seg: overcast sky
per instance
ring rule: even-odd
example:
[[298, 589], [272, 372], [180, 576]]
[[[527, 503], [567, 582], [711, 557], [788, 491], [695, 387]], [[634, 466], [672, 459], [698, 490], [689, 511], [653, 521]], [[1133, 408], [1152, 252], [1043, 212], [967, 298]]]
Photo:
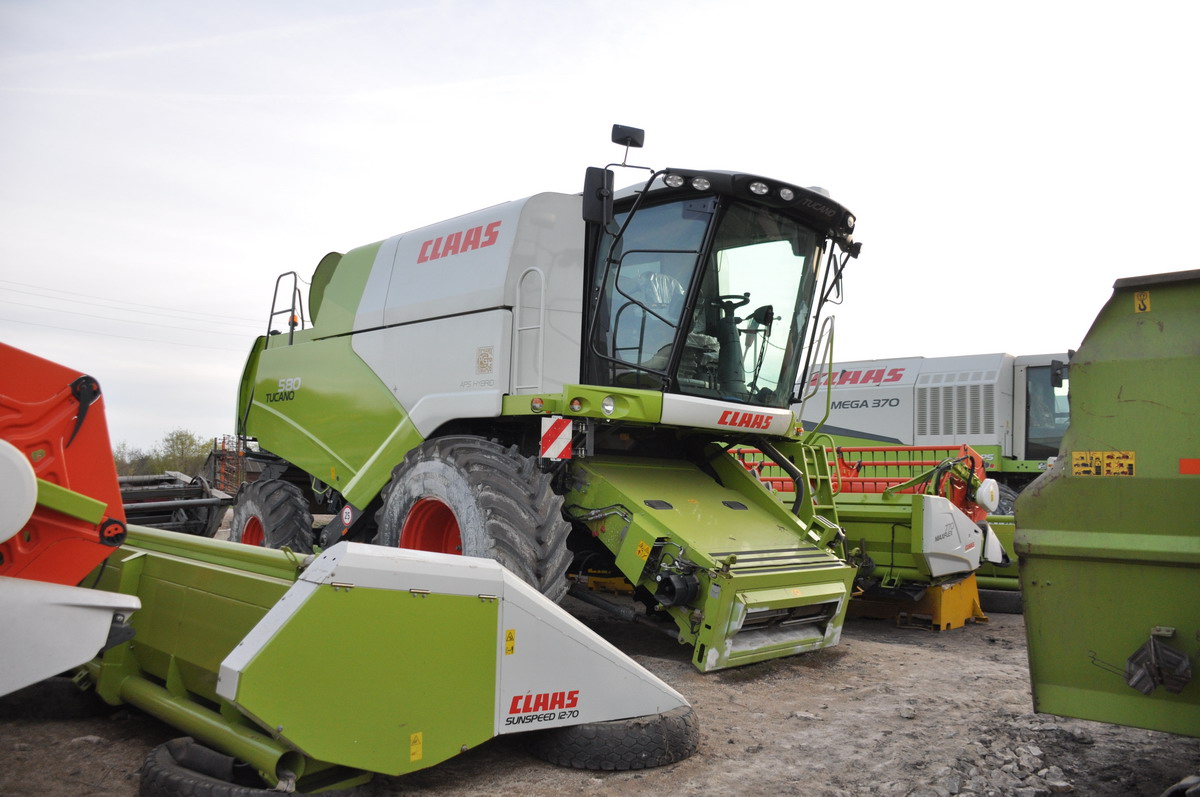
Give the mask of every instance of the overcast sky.
[[579, 192], [584, 168], [621, 157], [608, 138], [613, 122], [646, 128], [646, 147], [631, 160], [645, 165], [740, 170], [826, 188], [856, 214], [863, 256], [849, 270], [846, 303], [837, 311], [839, 360], [997, 352], [1031, 354], [1076, 348], [1119, 277], [1196, 268], [1200, 262], [1186, 241], [1200, 214], [1200, 133], [1195, 106], [1200, 12], [1196, 3], [741, 2], [486, 2], [221, 2], [0, 0], [0, 340], [94, 375], [105, 389], [112, 440], [146, 448], [177, 426], [209, 437], [233, 432], [236, 383], [252, 339], [264, 330], [276, 275], [294, 269], [307, 279], [321, 257], [462, 213], [542, 191]]

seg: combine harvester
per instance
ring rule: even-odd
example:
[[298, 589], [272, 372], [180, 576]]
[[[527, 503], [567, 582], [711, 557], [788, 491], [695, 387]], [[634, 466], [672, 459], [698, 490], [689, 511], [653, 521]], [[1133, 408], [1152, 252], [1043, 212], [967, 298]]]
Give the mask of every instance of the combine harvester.
[[1016, 543], [1025, 608], [1032, 689], [1035, 711], [1200, 737], [1200, 680], [1194, 676], [1200, 657], [1200, 291], [1200, 270], [1120, 279], [1072, 361], [1071, 420], [1058, 461], [1018, 498]]
[[[749, 174], [673, 169], [652, 172], [644, 185], [614, 194], [611, 168], [589, 168], [582, 196], [544, 192], [322, 259], [312, 278], [306, 308], [295, 272], [279, 277], [267, 335], [256, 340], [246, 365], [238, 400], [238, 432], [257, 441], [264, 475], [238, 491], [232, 539], [300, 552], [346, 540], [496, 559], [556, 602], [567, 592], [572, 562], [604, 560], [623, 575], [667, 632], [689, 647], [696, 668], [711, 671], [822, 648], [838, 642], [855, 569], [846, 563], [826, 462], [821, 450], [799, 440], [790, 406], [818, 315], [860, 246], [851, 239], [855, 218], [823, 192]], [[749, 445], [818, 486], [812, 495], [785, 508], [729, 452], [733, 445]], [[613, 141], [640, 147], [643, 131], [616, 126]], [[310, 511], [333, 513], [337, 520], [314, 537]]]
[[[853, 215], [822, 192], [748, 174], [670, 169], [653, 173], [643, 186], [614, 194], [611, 169], [589, 169], [583, 195], [539, 194], [322, 259], [311, 281], [307, 317], [294, 272], [278, 278], [270, 319], [287, 325], [256, 340], [238, 393], [238, 432], [258, 441], [264, 476], [239, 490], [230, 538], [269, 547], [326, 548], [343, 539], [497, 559], [556, 601], [576, 578], [605, 565], [628, 580], [650, 613], [633, 619], [664, 618], [667, 632], [691, 648], [694, 666], [709, 672], [836, 644], [858, 567], [846, 561], [845, 534], [824, 449], [795, 425], [793, 390], [818, 348], [819, 317], [856, 253]], [[888, 503], [886, 516], [865, 519], [879, 529], [913, 525], [931, 537], [924, 560], [935, 578], [975, 570], [988, 535], [941, 496]], [[785, 507], [744, 468], [736, 452], [747, 445], [805, 488]], [[314, 539], [310, 512], [316, 508], [339, 518]], [[617, 126], [613, 141], [640, 147], [642, 131]]]
[[[1058, 452], [1069, 418], [1069, 363], [1072, 352], [1052, 354], [1014, 356], [1002, 353], [929, 358], [913, 357], [834, 363], [809, 377], [808, 388], [827, 387], [831, 392], [823, 427], [839, 446], [970, 446], [983, 457], [987, 475], [1000, 485], [1001, 499], [997, 514], [1011, 515], [1016, 495], [1049, 467]], [[822, 407], [796, 408], [806, 426], [822, 422]]]
[[[998, 483], [1000, 498], [989, 523], [1009, 558], [1015, 561], [1013, 507], [1018, 494], [1053, 463], [1069, 420], [1069, 380], [1071, 352], [1015, 356], [1002, 353], [930, 358], [914, 357], [831, 363], [807, 379], [808, 389], [827, 388], [830, 397], [823, 407], [811, 403], [794, 408], [806, 426], [821, 425], [836, 447], [859, 451], [873, 451], [892, 446], [947, 449], [967, 444], [983, 458], [986, 475]], [[1018, 569], [985, 563], [976, 574], [986, 604], [1005, 611], [1020, 611]]]
[[[694, 752], [699, 737], [694, 712], [681, 695], [583, 626], [496, 562], [343, 542], [314, 557], [125, 524], [97, 380], [0, 344], [0, 365], [8, 376], [0, 386], [0, 481], [5, 497], [0, 522], [0, 629], [10, 652], [0, 676], [1, 695], [86, 662], [77, 679], [111, 705], [131, 704], [189, 734], [152, 750], [142, 770], [142, 794], [264, 794], [280, 791], [316, 792], [355, 786], [380, 773], [399, 775], [434, 765], [500, 735], [526, 733], [533, 753], [561, 765], [594, 769], [639, 769], [678, 761]], [[324, 684], [329, 694], [312, 697], [305, 685]]]

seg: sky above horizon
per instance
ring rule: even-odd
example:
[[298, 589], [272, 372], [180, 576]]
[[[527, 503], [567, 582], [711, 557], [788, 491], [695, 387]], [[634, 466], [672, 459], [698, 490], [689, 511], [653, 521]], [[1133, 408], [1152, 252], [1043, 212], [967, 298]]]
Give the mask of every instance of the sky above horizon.
[[1077, 348], [1117, 278], [1198, 268], [1196, 256], [1156, 252], [1200, 218], [1200, 125], [1191, 106], [1200, 59], [1193, 41], [1200, 11], [1190, 3], [840, 3], [672, 0], [627, 6], [598, 2], [215, 2], [211, 3], [0, 1], [0, 340], [97, 377], [104, 389], [111, 439], [145, 449], [176, 427], [209, 437], [232, 433], [237, 382], [253, 339], [265, 329], [276, 275], [294, 269], [307, 279], [321, 257], [537, 191], [579, 192], [585, 168], [622, 157], [608, 137], [613, 122], [645, 128], [647, 145], [630, 159], [638, 164], [746, 171], [824, 188], [856, 214], [863, 255], [848, 268], [845, 302], [836, 312], [838, 360], [1001, 352], [1033, 354]]

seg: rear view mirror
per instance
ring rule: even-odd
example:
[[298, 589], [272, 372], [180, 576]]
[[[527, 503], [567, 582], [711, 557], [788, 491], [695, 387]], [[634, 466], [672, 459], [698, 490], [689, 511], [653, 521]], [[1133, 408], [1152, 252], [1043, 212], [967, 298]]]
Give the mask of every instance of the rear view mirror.
[[597, 167], [589, 167], [586, 171], [584, 187], [582, 197], [582, 213], [584, 221], [598, 223], [606, 227], [613, 222], [613, 197], [614, 175], [610, 169]]
[[614, 124], [612, 131], [612, 142], [630, 148], [639, 148], [643, 147], [645, 134], [643, 129], [622, 125]]

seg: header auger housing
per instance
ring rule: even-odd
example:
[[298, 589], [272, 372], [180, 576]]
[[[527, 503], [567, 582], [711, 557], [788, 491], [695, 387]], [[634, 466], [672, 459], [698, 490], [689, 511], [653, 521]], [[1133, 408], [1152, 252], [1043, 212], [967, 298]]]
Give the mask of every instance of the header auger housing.
[[[749, 440], [828, 489], [828, 465], [796, 439], [791, 396], [810, 344], [810, 323], [856, 253], [853, 215], [822, 192], [750, 174], [672, 169], [654, 172], [641, 187], [613, 193], [611, 169], [591, 169], [582, 195], [545, 193], [499, 205], [322, 259], [313, 276], [305, 309], [293, 273], [277, 285], [271, 333], [255, 341], [240, 384], [238, 429], [257, 442], [268, 465], [263, 480], [243, 487], [235, 514], [233, 539], [296, 548], [353, 540], [495, 559], [556, 600], [565, 593], [572, 558], [607, 558], [679, 640], [692, 646], [695, 666], [707, 671], [829, 645], [838, 640], [852, 577], [830, 502], [798, 501], [791, 510], [779, 505], [727, 450]], [[317, 509], [336, 515], [336, 520], [314, 537], [309, 513]], [[640, 145], [641, 131], [622, 127], [613, 138], [626, 146]]]

